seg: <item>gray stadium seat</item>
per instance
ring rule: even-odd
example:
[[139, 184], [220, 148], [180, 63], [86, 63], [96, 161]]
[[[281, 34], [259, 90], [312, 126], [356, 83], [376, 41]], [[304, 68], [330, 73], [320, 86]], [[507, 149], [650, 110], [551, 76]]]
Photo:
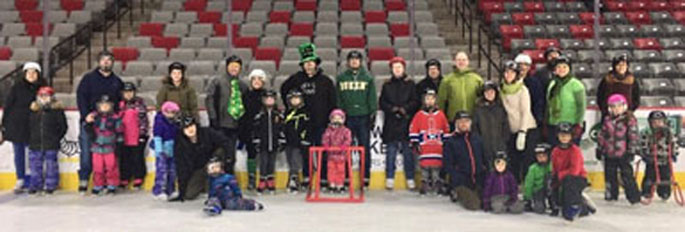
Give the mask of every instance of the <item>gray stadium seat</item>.
[[161, 77], [148, 77], [141, 79], [141, 83], [139, 88], [138, 91], [141, 92], [155, 92], [155, 93], [163, 86]]
[[179, 23], [184, 23], [189, 24], [197, 22], [197, 12], [191, 11], [182, 11], [180, 12], [176, 12], [175, 19], [174, 17], [174, 22]]
[[13, 61], [0, 61], [0, 76], [3, 76], [7, 74], [17, 68], [17, 63]]
[[263, 23], [268, 22], [269, 19], [267, 11], [248, 11], [247, 15], [246, 16], [246, 21], [249, 23]]
[[444, 38], [437, 36], [432, 36], [428, 37], [422, 37], [420, 41], [420, 45], [423, 49], [440, 48], [445, 48], [446, 44]]
[[430, 36], [430, 37], [439, 35], [439, 32], [437, 24], [433, 23], [421, 23], [416, 25], [416, 33], [421, 37], [423, 37]]
[[578, 50], [585, 49], [585, 45], [583, 41], [578, 39], [560, 39], [560, 47], [563, 49], [567, 49]]
[[[195, 75], [210, 76], [215, 74], [216, 70], [214, 61], [204, 60], [200, 60], [196, 61], [192, 61], [188, 63], [188, 69], [187, 71], [188, 75]], [[202, 91], [201, 89], [197, 89], [195, 90]]]
[[654, 75], [655, 78], [678, 78], [681, 76], [679, 71], [673, 63], [649, 63], [648, 66], [650, 70]]
[[586, 63], [575, 63], [573, 64], [573, 68], [572, 70], [576, 77], [583, 79], [585, 79], [592, 78], [593, 72], [591, 66]]
[[628, 21], [623, 13], [624, 12], [607, 12], [603, 14], [605, 21], [606, 24], [626, 24], [629, 22]]
[[597, 44], [598, 44], [601, 50], [602, 49], [608, 49], [610, 48], [610, 44], [608, 40], [606, 39], [599, 39], [597, 42], [593, 39], [585, 39], [584, 41], [586, 50], [587, 49], [594, 49], [596, 43]]
[[643, 63], [634, 62], [630, 64], [629, 70], [633, 73], [635, 77], [642, 79], [643, 78], [650, 78], [654, 75], [653, 74], [647, 65]]
[[633, 56], [637, 61], [642, 62], [650, 63], [651, 62], [661, 62], [664, 60], [663, 57], [659, 51], [655, 50], [636, 50], [633, 52]]
[[168, 66], [173, 62], [171, 61], [161, 60], [163, 61], [155, 61], [155, 70], [153, 73], [154, 76], [164, 76], [168, 75]]
[[10, 37], [11, 36], [16, 36], [24, 34], [25, 30], [25, 25], [22, 23], [6, 23], [2, 25], [2, 29], [0, 32], [0, 36]]
[[198, 50], [197, 59], [195, 60], [202, 61], [215, 61], [224, 59], [225, 55], [225, 54], [223, 49], [209, 48], [201, 48], [199, 49]]
[[340, 22], [343, 23], [362, 23], [363, 21], [363, 17], [360, 11], [342, 11], [340, 15]]
[[547, 25], [546, 28], [549, 35], [553, 38], [569, 38], [571, 37], [571, 33], [569, 30], [568, 26], [564, 25]]
[[[237, 24], [244, 23], [245, 21], [245, 13], [241, 11], [242, 12], [237, 12], [233, 11], [231, 15], [231, 21], [233, 24]], [[223, 15], [222, 13], [222, 21], [223, 23], [227, 23], [229, 18], [228, 19], [228, 14], [226, 11]]]
[[653, 23], [658, 24], [667, 24], [674, 23], [675, 21], [671, 16], [669, 12], [661, 11], [663, 12], [650, 12], [650, 17]]
[[241, 25], [240, 30], [240, 34], [244, 36], [261, 36], [263, 32], [263, 30], [262, 23], [256, 22], [249, 22]]
[[203, 23], [201, 24], [191, 24], [189, 33], [189, 36], [206, 37], [211, 37], [213, 34], [213, 25], [209, 23]]
[[81, 24], [85, 24], [91, 21], [92, 19], [92, 12], [88, 11], [71, 11], [71, 12], [67, 21], [67, 22], [72, 23]]
[[319, 3], [318, 8], [319, 11], [338, 11], [339, 9], [338, 1], [323, 1]]
[[364, 28], [362, 24], [360, 23], [342, 23], [340, 29], [340, 35], [349, 36], [353, 36], [358, 35], [356, 36], [364, 35]]
[[375, 76], [382, 75], [386, 75], [390, 74], [389, 62], [387, 61], [374, 61], [372, 62], [371, 63], [371, 71]]
[[535, 22], [540, 25], [557, 24], [557, 19], [555, 14], [553, 13], [547, 12], [545, 13], [535, 13], [534, 16]]
[[491, 14], [491, 19], [493, 24], [500, 25], [508, 25], [513, 23], [513, 21], [510, 14], [508, 13], [493, 13], [495, 14]]
[[314, 44], [318, 45], [317, 46], [317, 48], [336, 48], [337, 50], [338, 44], [338, 40], [337, 36], [316, 36], [314, 39]]
[[35, 48], [19, 48], [17, 49], [13, 49], [11, 60], [14, 61], [20, 62], [37, 61], [39, 58], [39, 50]]
[[384, 6], [382, 1], [364, 1], [362, 7], [365, 12], [368, 11], [382, 11], [384, 10]]
[[387, 24], [383, 23], [368, 23], [370, 24], [366, 24], [366, 28], [365, 33], [368, 36], [386, 36], [390, 34], [389, 29]]
[[293, 2], [291, 1], [287, 2], [281, 1], [275, 1], [272, 10], [275, 11], [290, 11], [294, 10]]
[[265, 36], [260, 39], [260, 43], [259, 46], [262, 47], [275, 47], [281, 49], [285, 46], [285, 42], [283, 36]]
[[249, 70], [253, 70], [258, 68], [263, 70], [269, 74], [273, 74], [277, 71], [275, 62], [270, 60], [255, 60], [250, 62], [249, 66]]
[[633, 38], [640, 37], [640, 31], [637, 26], [631, 25], [616, 25], [616, 28], [617, 30], [623, 38], [624, 37]]
[[671, 96], [675, 94], [675, 87], [673, 83], [669, 79], [661, 78], [657, 78], [653, 79], [642, 79], [641, 90], [642, 90], [649, 95], [662, 95]]
[[[334, 61], [338, 59], [338, 50], [335, 48], [319, 48], [317, 51], [317, 55], [323, 60], [327, 60]], [[299, 58], [299, 53], [298, 56]]]
[[206, 46], [206, 42], [205, 37], [182, 37], [181, 40], [180, 48], [191, 48], [196, 49], [203, 48]]
[[123, 71], [122, 76], [148, 76], [152, 75], [153, 71], [153, 65], [151, 62], [145, 61], [129, 61], [126, 65], [126, 69]]
[[631, 61], [633, 56], [632, 53], [628, 50], [607, 50], [603, 53], [605, 53], [607, 59], [612, 59], [621, 55], [627, 55]]
[[337, 62], [333, 61], [323, 61], [321, 64], [321, 68], [323, 71], [325, 75], [327, 75], [335, 84], [335, 77], [336, 77], [338, 73], [337, 66]]
[[7, 42], [6, 45], [14, 49], [17, 48], [29, 48], [33, 47], [32, 40], [33, 39], [29, 36], [15, 36], [7, 38]]
[[669, 37], [684, 37], [685, 35], [685, 26], [684, 26], [680, 24], [666, 24], [668, 25], [664, 25], [664, 28]]
[[392, 47], [392, 42], [390, 38], [386, 35], [380, 36], [370, 36], [368, 37], [367, 46], [368, 48], [379, 47]]
[[609, 40], [610, 42], [611, 49], [632, 49], [634, 48], [633, 43], [631, 39], [621, 38], [617, 38], [619, 39], [611, 39]]
[[65, 107], [70, 108], [77, 107], [77, 104], [76, 97], [74, 94], [70, 93], [55, 93], [55, 98], [64, 104]]
[[407, 12], [399, 11], [391, 11], [388, 13], [387, 22], [389, 22], [390, 24], [397, 23], [405, 23], [409, 21]]
[[428, 59], [434, 59], [443, 60], [448, 59], [446, 60], [452, 59], [452, 55], [450, 51], [445, 49], [426, 49], [426, 53], [425, 58]]
[[66, 11], [58, 10], [53, 10], [55, 11], [50, 11], [43, 17], [46, 17], [47, 21], [51, 23], [61, 23], [66, 21], [68, 17]]
[[166, 49], [160, 48], [142, 48], [144, 49], [139, 49], [140, 53], [138, 60], [149, 61], [155, 61], [166, 60], [167, 58], [167, 53]]
[[310, 11], [295, 11], [294, 15], [293, 16], [293, 22], [310, 22], [310, 23], [315, 21], [315, 17], [314, 12]]
[[[406, 60], [410, 60], [412, 55], [411, 52], [410, 48], [399, 48], [397, 52], [397, 56], [403, 57]], [[426, 58], [422, 49], [415, 49], [414, 52], [414, 59], [417, 60], [425, 60]], [[432, 58], [436, 58], [440, 59], [445, 57], [441, 57], [437, 56]], [[438, 50], [442, 51], [445, 49], [431, 49], [434, 50]], [[449, 58], [449, 55], [446, 57]]]
[[164, 36], [180, 37], [184, 37], [188, 35], [189, 29], [189, 28], [188, 24], [184, 23], [173, 23], [171, 24], [166, 24], [164, 31]]
[[672, 98], [667, 96], [642, 96], [640, 99], [640, 104], [641, 106], [650, 107], [669, 107], [674, 106], [674, 103]]
[[295, 73], [300, 70], [299, 60], [282, 60], [279, 66], [278, 75], [291, 75]]
[[311, 37], [307, 36], [289, 36], [286, 43], [286, 47], [291, 48], [295, 48], [302, 44], [306, 42], [311, 42]]
[[618, 30], [613, 26], [615, 25], [600, 25], [599, 33], [602, 38], [611, 38], [620, 36], [620, 34]]
[[598, 78], [585, 78], [581, 80], [585, 87], [586, 93], [589, 95], [594, 95], [596, 94], [600, 79]]
[[546, 32], [546, 30], [544, 26], [536, 25], [525, 25], [523, 28], [524, 36], [527, 38], [533, 39], [538, 38], [543, 38], [547, 37]]
[[[281, 59], [281, 67], [283, 61], [296, 61], [300, 59], [300, 56], [297, 48], [288, 48], [284, 49], [282, 58]], [[318, 54], [318, 51], [317, 52]]]
[[681, 96], [678, 96], [674, 97], [674, 102], [675, 106], [680, 107], [685, 107], [685, 97]]
[[55, 36], [64, 38], [73, 35], [76, 31], [76, 25], [72, 23], [56, 23], [51, 34], [51, 36]]
[[643, 36], [650, 37], [654, 37], [658, 38], [663, 36], [664, 34], [664, 32], [662, 28], [658, 25], [643, 25], [640, 27], [640, 31]]
[[557, 12], [566, 11], [566, 7], [563, 2], [558, 2], [546, 1], [548, 2], [544, 2], [545, 10], [549, 12]]
[[133, 37], [129, 37], [127, 41], [127, 46], [131, 47], [144, 48], [148, 48], [152, 47], [151, 42], [151, 38], [147, 36], [135, 36]]
[[284, 36], [288, 34], [289, 32], [288, 25], [284, 23], [270, 23], [265, 25], [264, 34], [267, 36]]
[[561, 12], [556, 14], [558, 15], [557, 16], [558, 20], [561, 24], [568, 25], [581, 24], [581, 20], [576, 12]]
[[520, 12], [524, 10], [524, 7], [522, 3], [520, 2], [505, 2], [504, 4], [504, 8], [506, 12]]
[[663, 50], [662, 53], [664, 57], [665, 61], [670, 62], [678, 63], [685, 62], [685, 50]]
[[432, 12], [428, 10], [424, 11], [415, 11], [414, 18], [416, 23], [426, 23], [435, 22], [433, 16]]
[[331, 11], [319, 11], [317, 14], [316, 22], [321, 23], [338, 23], [339, 21], [339, 17], [338, 13], [337, 8], [335, 10]]
[[595, 53], [595, 51], [593, 50], [579, 50], [577, 53], [578, 57], [578, 61], [587, 63], [589, 62], [593, 62], [595, 57], [598, 56], [600, 57], [600, 60], [604, 60], [604, 54], [600, 51], [599, 53]]
[[265, 11], [267, 12], [272, 10], [272, 6], [271, 1], [253, 1], [250, 10], [255, 11]]
[[314, 32], [317, 38], [320, 36], [336, 36], [336, 38], [339, 32], [337, 23], [317, 23], [315, 27], [315, 32]]
[[173, 61], [177, 61], [185, 63], [186, 62], [190, 61], [195, 60], [196, 56], [196, 54], [195, 49], [181, 48], [174, 48], [176, 49], [171, 49], [169, 53], [168, 60]]
[[511, 42], [511, 47], [512, 53], [519, 53], [524, 50], [534, 50], [537, 48], [533, 39], [512, 39]]
[[[685, 79], [681, 79], [673, 79], [672, 81], [677, 92], [677, 93], [675, 94], [683, 96], [680, 98], [685, 99], [685, 91]], [[681, 106], [680, 104], [679, 106]]]
[[685, 43], [683, 43], [682, 39], [678, 38], [663, 38], [659, 39], [659, 41], [660, 44], [663, 49], [685, 49]]
[[[50, 36], [52, 37], [48, 37], [48, 46], [51, 48], [55, 46], [59, 43], [59, 37], [54, 37]], [[36, 37], [35, 39], [34, 46], [38, 48], [42, 48], [43, 42], [43, 37]]]
[[[161, 10], [168, 11], [180, 11], [182, 8], [182, 4], [181, 2], [169, 1], [163, 1], [162, 4]], [[88, 1], [85, 2], [88, 3]]]
[[394, 40], [393, 47], [397, 49], [400, 48], [405, 48], [410, 47], [410, 44], [413, 39], [415, 46], [419, 47], [419, 42], [417, 38], [413, 37], [415, 38], [411, 39], [411, 37], [395, 37]]

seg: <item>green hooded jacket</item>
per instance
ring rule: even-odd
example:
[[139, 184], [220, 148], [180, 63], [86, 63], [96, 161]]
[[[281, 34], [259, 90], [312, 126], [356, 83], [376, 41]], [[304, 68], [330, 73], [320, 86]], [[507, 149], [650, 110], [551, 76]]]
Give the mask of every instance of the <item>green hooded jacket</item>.
[[523, 200], [532, 200], [534, 194], [545, 186], [547, 178], [551, 177], [552, 167], [551, 163], [549, 162], [543, 166], [537, 163], [532, 164], [529, 168], [524, 181], [524, 189]]
[[374, 79], [364, 67], [360, 67], [357, 71], [349, 69], [339, 74], [336, 79], [336, 83], [338, 95], [338, 106], [346, 112], [350, 116], [360, 116], [374, 114], [377, 110], [377, 100], [375, 83]]
[[548, 105], [548, 123], [551, 125], [557, 125], [561, 122], [568, 122], [574, 124], [578, 124], [583, 122], [586, 108], [586, 94], [584, 86], [581, 81], [580, 81], [571, 74], [564, 78], [555, 77], [550, 83], [548, 87], [547, 99]]
[[445, 77], [440, 84], [438, 91], [438, 104], [439, 108], [446, 112], [447, 116], [450, 121], [454, 120], [456, 112], [461, 111], [466, 111], [471, 115], [475, 106], [477, 98], [483, 84], [482, 78], [475, 72], [469, 69], [464, 70], [456, 70]]

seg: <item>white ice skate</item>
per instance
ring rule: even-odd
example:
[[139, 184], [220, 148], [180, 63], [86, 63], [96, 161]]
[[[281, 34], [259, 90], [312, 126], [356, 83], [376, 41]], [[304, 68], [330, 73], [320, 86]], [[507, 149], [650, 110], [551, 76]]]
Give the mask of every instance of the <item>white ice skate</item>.
[[162, 193], [161, 194], [155, 195], [153, 197], [155, 200], [166, 201], [169, 199], [167, 195], [168, 194]]
[[15, 186], [13, 190], [14, 194], [22, 194], [27, 192], [27, 188], [24, 185], [24, 180], [19, 179], [18, 181], [17, 179]]
[[407, 180], [407, 186], [408, 190], [413, 191], [416, 187], [415, 181], [411, 179], [409, 180]]
[[394, 179], [386, 179], [386, 189], [389, 190], [393, 190], [394, 188]]

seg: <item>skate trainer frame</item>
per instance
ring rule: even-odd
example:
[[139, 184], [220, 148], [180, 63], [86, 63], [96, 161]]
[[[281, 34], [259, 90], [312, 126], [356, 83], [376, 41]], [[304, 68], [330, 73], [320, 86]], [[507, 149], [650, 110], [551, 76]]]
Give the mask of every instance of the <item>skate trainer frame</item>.
[[[351, 203], [362, 203], [364, 200], [364, 191], [363, 187], [365, 170], [365, 152], [364, 147], [310, 147], [309, 152], [309, 162], [310, 184], [307, 191], [306, 200], [308, 202], [328, 202]], [[322, 159], [325, 152], [331, 152], [334, 151], [345, 151], [347, 172], [350, 180], [348, 188], [349, 190], [349, 196], [344, 198], [336, 197], [324, 197], [320, 195], [321, 181], [321, 166], [327, 164], [322, 164]], [[359, 178], [358, 182], [360, 185], [360, 192], [358, 196], [355, 194], [354, 175], [352, 167], [352, 158], [353, 152], [357, 152], [359, 155]]]

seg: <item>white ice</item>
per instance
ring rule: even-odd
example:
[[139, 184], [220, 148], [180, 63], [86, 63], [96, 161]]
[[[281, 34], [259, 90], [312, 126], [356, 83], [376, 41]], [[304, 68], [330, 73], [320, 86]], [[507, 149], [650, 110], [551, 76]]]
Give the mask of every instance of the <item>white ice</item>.
[[415, 232], [438, 231], [502, 231], [511, 232], [522, 231], [531, 232], [554, 231], [683, 231], [685, 227], [685, 208], [677, 206], [673, 201], [665, 202], [658, 200], [648, 206], [629, 206], [625, 200], [609, 204], [602, 199], [601, 193], [590, 193], [600, 209], [597, 214], [568, 223], [559, 218], [529, 213], [521, 215], [495, 215], [483, 212], [469, 212], [441, 197], [420, 197], [416, 194], [403, 191], [397, 192], [374, 191], [367, 194], [366, 202], [360, 204], [350, 203], [306, 203], [303, 194], [295, 195], [281, 193], [274, 195], [250, 196], [267, 205], [264, 212], [226, 212], [210, 219], [201, 212], [203, 199], [182, 203], [173, 203], [154, 201], [149, 193], [122, 193], [115, 196], [83, 196], [68, 192], [59, 192], [52, 196], [18, 196], [8, 192], [0, 192], [0, 231], [198, 231], [231, 231], [270, 232], [293, 231], [299, 232], [316, 231], [408, 231]]

